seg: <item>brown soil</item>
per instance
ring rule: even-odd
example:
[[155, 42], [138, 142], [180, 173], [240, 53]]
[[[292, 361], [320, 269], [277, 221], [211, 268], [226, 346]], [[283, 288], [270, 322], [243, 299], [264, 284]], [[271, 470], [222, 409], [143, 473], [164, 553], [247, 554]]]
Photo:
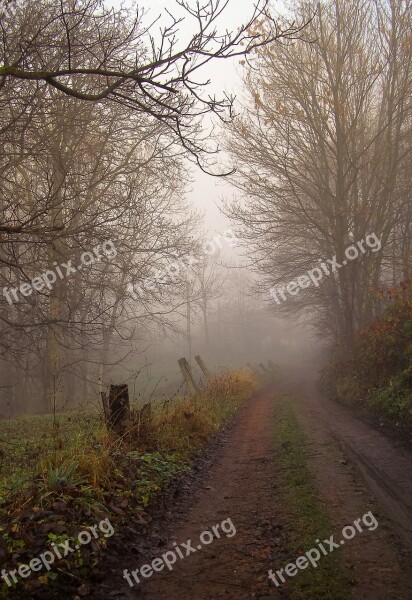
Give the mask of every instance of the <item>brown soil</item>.
[[[129, 549], [137, 540], [130, 541], [124, 550], [108, 558], [106, 578], [94, 589], [93, 598], [144, 598], [156, 600], [249, 599], [289, 598], [289, 585], [277, 588], [267, 579], [268, 568], [276, 570], [298, 557], [287, 554], [286, 541], [290, 524], [281, 489], [277, 488], [279, 469], [276, 458], [278, 452], [273, 433], [280, 394], [292, 392], [294, 408], [309, 441], [309, 467], [313, 471], [320, 495], [331, 521], [336, 540], [343, 527], [372, 509], [380, 525], [374, 532], [364, 531], [338, 550], [342, 561], [352, 575], [353, 587], [349, 598], [371, 600], [392, 599], [405, 600], [412, 597], [412, 570], [404, 543], [410, 543], [411, 519], [412, 461], [408, 454], [368, 426], [358, 420], [345, 408], [321, 398], [312, 381], [285, 375], [284, 382], [269, 392], [262, 393], [244, 408], [226, 441], [221, 447], [215, 463], [205, 475], [201, 484], [193, 487], [194, 497], [187, 491], [185, 501], [172, 508], [173, 513], [167, 513], [157, 551], [144, 553], [133, 556]], [[157, 573], [131, 588], [121, 576], [125, 567], [131, 572], [172, 548], [173, 541], [180, 545], [190, 539], [195, 549], [199, 544], [199, 535], [228, 518], [232, 519], [237, 534], [229, 539], [225, 535], [176, 563], [172, 571]]]
[[342, 562], [352, 575], [354, 599], [386, 600], [389, 596], [393, 599], [408, 599], [412, 597], [412, 572], [408, 549], [411, 545], [412, 512], [410, 504], [412, 485], [412, 460], [406, 451], [396, 447], [381, 434], [353, 417], [347, 408], [321, 397], [315, 385], [306, 378], [304, 382], [296, 381], [289, 386], [290, 396], [297, 416], [310, 442], [309, 466], [313, 474], [330, 519], [334, 526], [335, 539], [339, 541], [341, 529], [371, 510], [380, 524], [375, 531], [364, 531], [349, 541], [340, 549]]

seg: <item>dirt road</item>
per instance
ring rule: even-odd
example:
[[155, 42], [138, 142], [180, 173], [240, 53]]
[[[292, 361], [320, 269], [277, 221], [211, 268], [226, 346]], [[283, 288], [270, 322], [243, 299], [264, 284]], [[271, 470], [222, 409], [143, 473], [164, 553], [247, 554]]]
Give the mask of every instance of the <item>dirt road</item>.
[[408, 547], [412, 550], [412, 455], [378, 431], [357, 419], [348, 408], [327, 399], [319, 393], [316, 381], [307, 377], [290, 386], [297, 403], [297, 409], [306, 428], [313, 427], [317, 422], [317, 428], [328, 431], [342, 444], [345, 451], [357, 466], [369, 487], [389, 516]]
[[[277, 417], [280, 397], [286, 393], [308, 441], [308, 465], [314, 476], [320, 499], [326, 510], [335, 533], [373, 508], [380, 525], [375, 531], [366, 531], [338, 550], [343, 567], [351, 575], [352, 587], [347, 598], [371, 600], [408, 599], [412, 598], [412, 570], [407, 546], [412, 528], [412, 460], [409, 454], [357, 419], [341, 406], [321, 398], [313, 382], [286, 375], [282, 381], [250, 402], [242, 411], [236, 424], [213, 465], [204, 478], [196, 500], [187, 499], [188, 509], [179, 522], [175, 515], [165, 527], [166, 544], [158, 550], [158, 555], [190, 539], [195, 551], [175, 564], [172, 571], [158, 572], [131, 588], [120, 575], [126, 567], [130, 572], [153, 558], [136, 557], [132, 562], [128, 553], [119, 559], [117, 568], [113, 565], [107, 578], [96, 591], [96, 597], [143, 598], [158, 600], [249, 599], [290, 598], [293, 590], [287, 585], [277, 588], [268, 580], [268, 569], [278, 569], [298, 557], [288, 554], [286, 542], [292, 523], [288, 522], [288, 510], [278, 486], [281, 467], [276, 459], [280, 451], [274, 435], [274, 424]], [[236, 535], [227, 538], [223, 533], [208, 545], [199, 543], [200, 534], [229, 518], [236, 529]]]

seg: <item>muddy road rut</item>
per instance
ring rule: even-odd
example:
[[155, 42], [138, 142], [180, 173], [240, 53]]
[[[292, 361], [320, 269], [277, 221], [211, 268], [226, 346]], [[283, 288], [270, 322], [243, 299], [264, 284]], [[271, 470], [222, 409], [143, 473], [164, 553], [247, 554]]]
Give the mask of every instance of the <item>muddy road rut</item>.
[[[189, 489], [185, 502], [170, 508], [164, 527], [164, 544], [149, 554], [132, 557], [126, 547], [123, 555], [109, 558], [106, 578], [94, 590], [93, 598], [146, 598], [150, 600], [256, 599], [299, 598], [291, 580], [277, 587], [268, 579], [268, 569], [278, 570], [297, 558], [288, 548], [289, 533], [297, 525], [292, 522], [280, 483], [282, 467], [277, 459], [282, 450], [274, 434], [274, 424], [278, 416], [280, 398], [287, 398], [307, 439], [307, 462], [317, 487], [320, 502], [328, 514], [334, 535], [372, 508], [380, 523], [376, 531], [365, 531], [337, 550], [342, 567], [350, 576], [351, 586], [346, 598], [371, 600], [408, 599], [412, 598], [412, 571], [410, 557], [412, 522], [412, 462], [410, 454], [352, 415], [349, 410], [323, 398], [319, 393], [314, 381], [300, 380], [286, 372], [282, 380], [250, 401], [241, 411], [237, 420], [210, 469], [206, 472], [195, 497], [191, 498]], [[139, 584], [131, 576], [132, 588], [123, 577], [124, 568], [130, 573], [159, 556], [190, 539], [193, 549], [189, 556], [177, 560], [171, 571], [154, 572], [147, 579], [140, 575]], [[208, 544], [200, 544], [200, 535], [228, 519], [233, 523], [237, 533], [229, 537], [223, 533]]]

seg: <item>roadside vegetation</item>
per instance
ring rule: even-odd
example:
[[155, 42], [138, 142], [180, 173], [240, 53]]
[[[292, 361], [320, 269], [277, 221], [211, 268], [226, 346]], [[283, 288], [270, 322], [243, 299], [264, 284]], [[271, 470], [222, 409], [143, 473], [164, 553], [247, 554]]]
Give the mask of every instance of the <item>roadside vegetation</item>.
[[332, 364], [324, 370], [323, 381], [325, 389], [338, 399], [351, 406], [360, 408], [367, 414], [379, 419], [380, 424], [391, 426], [412, 442], [412, 281], [407, 281], [399, 287], [380, 294], [380, 298], [385, 307], [380, 317], [357, 336], [352, 354], [346, 359]]
[[[238, 370], [215, 378], [206, 389], [191, 397], [179, 397], [154, 404], [143, 421], [133, 418], [142, 411], [132, 411], [132, 423], [124, 437], [118, 438], [108, 433], [101, 415], [79, 410], [56, 416], [50, 415], [23, 417], [0, 422], [0, 444], [2, 460], [0, 475], [0, 533], [3, 540], [0, 547], [0, 566], [8, 571], [48, 550], [53, 541], [75, 538], [78, 533], [107, 517], [116, 530], [127, 524], [142, 533], [150, 520], [150, 508], [171, 482], [189, 470], [207, 441], [223, 427], [241, 404], [253, 395], [259, 380], [248, 370]], [[82, 576], [98, 576], [98, 564], [107, 541], [103, 536], [64, 560], [57, 562], [51, 570], [34, 573], [11, 589], [2, 581], [0, 597], [53, 598], [53, 581], [58, 577], [59, 587], [67, 585], [81, 590]]]
[[[315, 546], [315, 539], [329, 539], [333, 528], [320, 497], [312, 475], [307, 464], [308, 442], [304, 433], [300, 426], [288, 397], [284, 396], [279, 400], [280, 406], [276, 419], [275, 432], [276, 441], [280, 448], [277, 459], [282, 467], [280, 486], [284, 502], [289, 514], [290, 531], [288, 540], [291, 557], [297, 558]], [[332, 554], [322, 557], [316, 569], [311, 567], [299, 572], [294, 578], [288, 578], [285, 584], [290, 590], [290, 599], [295, 600], [346, 600], [349, 596], [350, 583], [337, 554]]]

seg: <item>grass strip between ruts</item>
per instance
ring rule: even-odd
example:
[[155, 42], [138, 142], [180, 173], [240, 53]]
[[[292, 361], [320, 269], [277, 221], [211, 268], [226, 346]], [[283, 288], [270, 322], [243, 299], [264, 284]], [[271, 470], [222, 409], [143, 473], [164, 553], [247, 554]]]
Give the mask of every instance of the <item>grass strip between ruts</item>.
[[[307, 464], [307, 457], [309, 449], [308, 441], [298, 421], [288, 396], [282, 396], [279, 400], [275, 429], [275, 437], [279, 448], [278, 459], [281, 468], [280, 483], [284, 503], [290, 517], [290, 552], [297, 558], [312, 548], [317, 548], [316, 540], [328, 539], [333, 532], [333, 527], [322, 504], [316, 484]], [[292, 579], [286, 575], [286, 585], [290, 588], [292, 600], [347, 600], [350, 596], [350, 583], [339, 558], [339, 554], [335, 551], [327, 556], [322, 555], [315, 569], [311, 564], [304, 570], [300, 570]], [[287, 565], [272, 566], [274, 572]]]

